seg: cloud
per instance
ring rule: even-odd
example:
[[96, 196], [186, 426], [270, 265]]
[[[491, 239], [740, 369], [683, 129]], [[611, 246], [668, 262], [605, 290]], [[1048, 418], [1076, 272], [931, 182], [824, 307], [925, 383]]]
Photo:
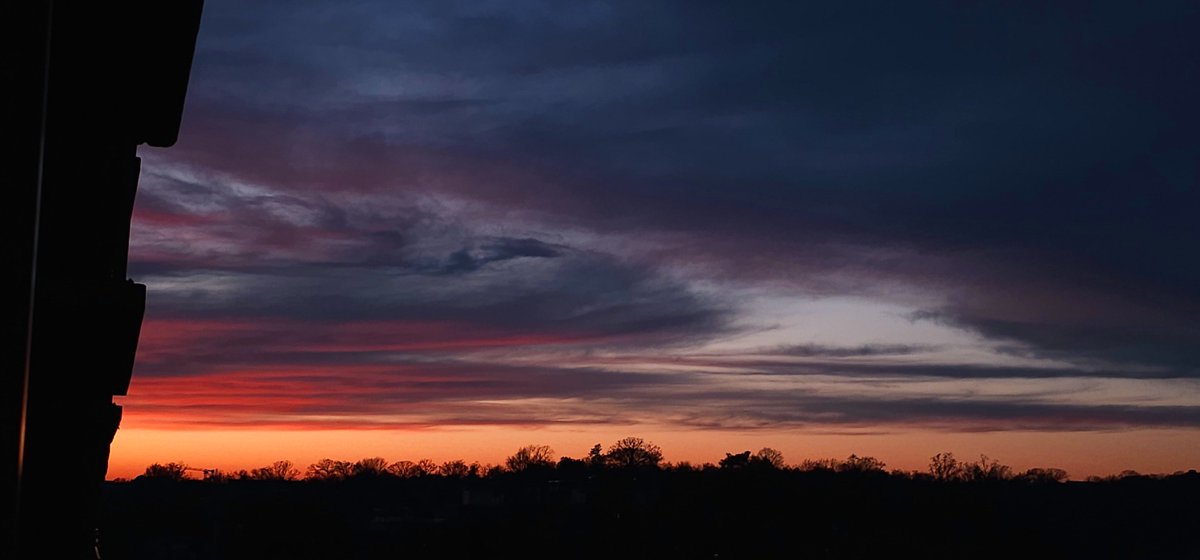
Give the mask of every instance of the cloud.
[[923, 396], [891, 397], [827, 394], [798, 388], [788, 391], [752, 389], [686, 375], [634, 373], [586, 368], [508, 367], [496, 364], [452, 362], [448, 363], [372, 364], [332, 369], [325, 366], [190, 376], [140, 378], [127, 401], [147, 421], [172, 425], [265, 426], [315, 428], [429, 427], [474, 424], [540, 426], [602, 423], [616, 425], [647, 424], [730, 430], [874, 427], [888, 429], [918, 428], [951, 431], [1083, 431], [1157, 427], [1200, 427], [1200, 406], [1085, 404], [1015, 397], [977, 397]]
[[679, 422], [699, 428], [776, 429], [783, 427], [859, 426], [863, 427], [882, 426], [935, 429], [963, 432], [1012, 431], [1089, 431], [1127, 428], [1170, 427], [1194, 428], [1200, 425], [1200, 406], [1176, 406], [1086, 405], [992, 399], [956, 399], [941, 397], [894, 399], [834, 398], [795, 394], [774, 396], [759, 394], [744, 395], [712, 393], [710, 402], [724, 402], [722, 407], [704, 408], [694, 401], [686, 403], [694, 408], [680, 408]]
[[676, 283], [635, 268], [626, 267], [603, 256], [575, 254], [572, 258], [515, 260], [455, 276], [427, 274], [425, 269], [373, 268], [342, 266], [299, 265], [234, 272], [188, 269], [142, 278], [155, 293], [149, 304], [153, 316], [201, 319], [206, 317], [281, 318], [298, 321], [452, 321], [506, 328], [512, 331], [543, 330], [609, 336], [642, 336], [654, 341], [656, 334], [692, 339], [706, 337], [727, 329], [729, 313], [722, 303], [701, 296]]
[[444, 265], [435, 270], [435, 274], [461, 274], [475, 271], [488, 264], [522, 257], [535, 258], [553, 258], [561, 255], [561, 250], [552, 245], [531, 238], [515, 239], [498, 238], [488, 241], [478, 247], [462, 249], [451, 254]]
[[1086, 322], [1049, 314], [1013, 320], [989, 317], [986, 309], [951, 308], [946, 310], [921, 312], [914, 317], [920, 320], [931, 320], [976, 332], [989, 339], [1014, 342], [1021, 345], [1007, 349], [1011, 353], [1043, 358], [1113, 364], [1135, 371], [1141, 370], [1149, 375], [1172, 377], [1200, 377], [1200, 330], [1183, 317], [1159, 317], [1154, 321], [1148, 321], [1135, 315], [1113, 315], [1108, 322]]
[[930, 346], [893, 344], [871, 344], [854, 347], [819, 345], [810, 343], [787, 346], [769, 350], [766, 354], [803, 357], [809, 358], [813, 357], [836, 358], [908, 355], [925, 352], [932, 350]]

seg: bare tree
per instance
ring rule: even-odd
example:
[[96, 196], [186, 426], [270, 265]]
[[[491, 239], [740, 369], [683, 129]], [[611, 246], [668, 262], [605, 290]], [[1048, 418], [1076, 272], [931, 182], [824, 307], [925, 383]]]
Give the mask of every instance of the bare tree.
[[1009, 466], [1001, 464], [996, 460], [988, 458], [986, 455], [981, 455], [979, 461], [972, 463], [963, 464], [963, 478], [970, 480], [1008, 480], [1012, 478], [1012, 471]]
[[756, 463], [778, 469], [782, 469], [786, 467], [783, 455], [780, 451], [768, 447], [764, 447], [754, 454], [753, 461]]
[[836, 470], [840, 472], [857, 472], [861, 473], [870, 472], [883, 472], [886, 466], [885, 462], [870, 456], [859, 457], [852, 453], [847, 459], [840, 464]]
[[337, 461], [325, 458], [309, 466], [306, 472], [306, 478], [313, 480], [338, 480], [346, 478], [352, 474], [353, 468], [353, 464], [345, 461]]
[[471, 475], [471, 468], [464, 460], [454, 460], [442, 463], [437, 469], [437, 473], [444, 477], [453, 478], [464, 478]]
[[387, 467], [387, 471], [393, 475], [402, 478], [414, 478], [422, 475], [423, 473], [417, 463], [405, 460], [401, 460], [393, 463]]
[[943, 453], [939, 453], [930, 458], [929, 472], [935, 480], [944, 481], [962, 480], [964, 476], [964, 470], [963, 466], [954, 456], [950, 451]]
[[294, 467], [293, 462], [286, 460], [277, 461], [271, 465], [259, 468], [252, 469], [249, 473], [248, 478], [256, 480], [289, 481], [298, 479], [300, 473], [298, 469]]
[[352, 476], [380, 476], [388, 473], [388, 464], [387, 460], [381, 457], [371, 457], [362, 459], [353, 464], [352, 471]]
[[420, 472], [420, 476], [431, 476], [438, 473], [439, 467], [437, 463], [429, 459], [421, 459], [415, 464]]
[[517, 452], [505, 459], [505, 465], [511, 472], [523, 472], [532, 469], [538, 469], [551, 468], [555, 464], [554, 451], [551, 447], [544, 445], [531, 445], [520, 448]]
[[627, 437], [616, 442], [610, 447], [605, 455], [605, 463], [620, 468], [657, 468], [662, 459], [661, 448], [638, 437]]

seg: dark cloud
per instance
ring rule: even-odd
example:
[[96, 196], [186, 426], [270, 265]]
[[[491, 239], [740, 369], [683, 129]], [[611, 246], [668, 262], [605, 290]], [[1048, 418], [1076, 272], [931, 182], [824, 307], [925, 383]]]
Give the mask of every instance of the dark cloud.
[[1182, 317], [1167, 317], [1148, 324], [1137, 317], [1115, 315], [1111, 321], [1102, 322], [1064, 321], [1062, 316], [1036, 316], [1023, 320], [1006, 320], [985, 316], [970, 308], [952, 309], [941, 311], [929, 311], [916, 314], [916, 318], [935, 321], [976, 332], [990, 339], [1022, 343], [1021, 346], [1006, 348], [1008, 353], [1030, 357], [1069, 360], [1089, 359], [1095, 362], [1126, 365], [1131, 376], [1170, 377], [1200, 377], [1200, 330], [1193, 322]]
[[312, 264], [260, 267], [231, 271], [182, 268], [143, 278], [155, 293], [149, 302], [150, 314], [164, 318], [216, 319], [221, 318], [245, 319], [343, 322], [350, 321], [451, 322], [519, 334], [551, 333], [603, 341], [615, 345], [652, 345], [686, 341], [697, 342], [731, 331], [731, 311], [726, 304], [698, 294], [684, 285], [605, 255], [568, 249], [525, 239], [482, 242], [483, 256], [470, 267], [438, 265], [434, 270], [419, 262], [408, 268]]
[[435, 274], [458, 274], [472, 272], [490, 263], [499, 262], [522, 257], [537, 258], [552, 258], [560, 256], [561, 250], [552, 245], [531, 238], [515, 239], [505, 239], [501, 238], [486, 242], [477, 247], [462, 249], [451, 254], [444, 265], [435, 270]]
[[887, 399], [824, 397], [793, 393], [776, 395], [748, 394], [716, 393], [708, 395], [710, 402], [724, 402], [721, 407], [699, 408], [703, 413], [681, 407], [682, 422], [696, 427], [745, 429], [833, 425], [852, 426], [913, 426], [972, 432], [1017, 430], [1040, 431], [1080, 431], [1156, 427], [1179, 427], [1192, 428], [1200, 426], [1200, 407], [1186, 406], [1087, 405], [1003, 399], [957, 399], [938, 397]]
[[907, 355], [928, 352], [935, 348], [929, 346], [892, 344], [873, 344], [850, 347], [809, 344], [800, 344], [767, 350], [764, 354], [804, 357], [834, 358], [888, 356]]
[[980, 381], [1012, 379], [1044, 380], [1081, 378], [1167, 380], [1200, 378], [1195, 371], [1163, 367], [1135, 366], [1122, 367], [1109, 364], [1101, 367], [1077, 365], [1061, 362], [1046, 362], [1014, 364], [989, 364], [947, 361], [945, 356], [901, 345], [896, 348], [801, 347], [799, 353], [793, 350], [690, 354], [683, 356], [656, 357], [637, 354], [608, 358], [606, 362], [618, 367], [634, 364], [654, 364], [658, 366], [687, 367], [693, 372], [723, 376], [837, 377], [850, 381], [866, 381], [884, 379], [901, 382], [935, 379]]

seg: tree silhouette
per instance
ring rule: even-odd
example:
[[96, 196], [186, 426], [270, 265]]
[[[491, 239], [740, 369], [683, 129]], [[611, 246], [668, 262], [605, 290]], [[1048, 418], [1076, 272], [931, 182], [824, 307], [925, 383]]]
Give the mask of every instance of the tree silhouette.
[[963, 465], [957, 461], [953, 453], [949, 452], [935, 454], [930, 460], [929, 473], [934, 479], [940, 481], [945, 481], [962, 480], [964, 473]]
[[838, 459], [804, 459], [797, 468], [802, 471], [834, 471], [839, 470], [841, 463]]
[[203, 480], [207, 482], [226, 482], [234, 478], [231, 475], [219, 469], [213, 468], [211, 469], [203, 469]]
[[1035, 483], [1057, 483], [1066, 482], [1069, 478], [1067, 471], [1057, 468], [1030, 468], [1014, 478], [1024, 481]]
[[721, 469], [740, 469], [749, 467], [751, 464], [751, 452], [747, 450], [741, 453], [735, 454], [726, 453], [725, 458], [721, 459], [718, 464]]
[[306, 478], [313, 480], [340, 480], [349, 477], [353, 471], [353, 464], [345, 461], [337, 461], [327, 458], [319, 461], [309, 466], [306, 473]]
[[754, 454], [753, 461], [760, 465], [778, 469], [782, 469], [786, 467], [783, 455], [780, 451], [768, 447], [764, 447]]
[[1008, 480], [1012, 478], [1012, 471], [1009, 466], [1001, 464], [996, 460], [988, 458], [986, 455], [981, 455], [979, 461], [963, 465], [963, 478], [967, 480], [979, 481], [980, 480]]
[[[664, 464], [662, 469], [677, 473], [690, 472], [695, 472], [699, 471], [703, 468], [685, 460], [674, 463]], [[712, 464], [705, 464], [704, 467], [712, 467]]]
[[454, 460], [442, 463], [437, 469], [436, 473], [444, 477], [455, 478], [464, 478], [472, 475], [472, 467], [462, 460]]
[[142, 476], [146, 478], [170, 480], [182, 480], [186, 478], [186, 471], [188, 467], [186, 464], [178, 462], [172, 462], [164, 464], [154, 463], [147, 467]]
[[571, 457], [563, 456], [558, 461], [555, 468], [558, 473], [571, 477], [576, 477], [585, 475], [589, 470], [589, 464], [586, 460], [576, 459]]
[[363, 458], [354, 463], [351, 470], [351, 475], [355, 477], [377, 477], [389, 473], [389, 466], [387, 460], [381, 457]]
[[286, 460], [277, 461], [271, 465], [259, 468], [252, 469], [247, 478], [258, 480], [289, 481], [298, 479], [300, 473], [298, 469], [294, 467], [293, 462]]
[[867, 472], [883, 472], [886, 465], [883, 461], [870, 456], [859, 457], [852, 453], [845, 461], [841, 462], [837, 469], [840, 472], [866, 473]]
[[439, 470], [439, 465], [430, 459], [422, 459], [416, 462], [416, 467], [419, 473], [419, 476], [430, 476], [438, 474]]
[[605, 455], [606, 464], [619, 468], [657, 468], [662, 459], [661, 448], [638, 437], [627, 437], [616, 442], [610, 447]]
[[417, 463], [406, 460], [401, 460], [395, 462], [388, 466], [388, 472], [393, 475], [402, 478], [414, 478], [422, 475]]
[[507, 469], [513, 472], [522, 472], [534, 469], [547, 469], [551, 467], [555, 464], [554, 455], [554, 451], [551, 447], [544, 445], [531, 445], [520, 448], [517, 452], [505, 459], [505, 465]]
[[589, 451], [587, 458], [585, 459], [590, 466], [594, 468], [601, 468], [605, 466], [605, 458], [602, 445], [597, 442]]

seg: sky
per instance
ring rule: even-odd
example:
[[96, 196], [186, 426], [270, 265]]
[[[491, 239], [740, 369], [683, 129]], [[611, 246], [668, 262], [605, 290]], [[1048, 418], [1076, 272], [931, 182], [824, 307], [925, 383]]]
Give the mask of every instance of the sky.
[[1200, 235], [1198, 5], [1192, 2], [1123, 3], [573, 1], [207, 1], [179, 141], [170, 149], [140, 148], [143, 166], [132, 231], [130, 275], [150, 289], [135, 371], [109, 475], [128, 478], [156, 460], [236, 470], [287, 458], [303, 466], [324, 457], [500, 461], [523, 444], [549, 444], [568, 457], [633, 434], [661, 444], [668, 460], [717, 461], [725, 453], [773, 446], [789, 460], [873, 454], [895, 468], [922, 470], [933, 453], [986, 454], [1015, 467], [1062, 467], [1077, 477], [1131, 470], [1166, 472], [1200, 467]]

